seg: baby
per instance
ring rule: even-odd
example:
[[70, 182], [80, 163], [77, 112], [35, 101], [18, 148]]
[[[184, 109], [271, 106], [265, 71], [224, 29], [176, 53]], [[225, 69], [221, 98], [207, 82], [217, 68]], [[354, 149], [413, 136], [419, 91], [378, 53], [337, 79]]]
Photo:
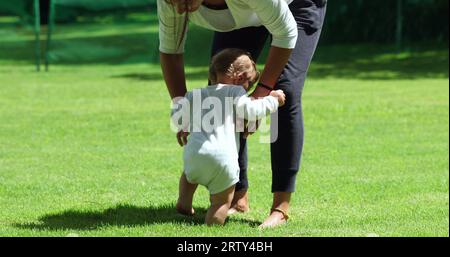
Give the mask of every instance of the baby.
[[180, 132], [177, 135], [179, 144], [184, 147], [184, 171], [181, 177], [179, 187], [179, 197], [176, 207], [178, 212], [185, 215], [193, 215], [194, 211], [192, 207], [193, 196], [198, 184], [206, 186], [210, 193], [210, 207], [207, 213], [205, 222], [209, 225], [224, 223], [234, 195], [234, 188], [239, 179], [239, 170], [238, 157], [240, 132], [237, 128], [242, 120], [255, 121], [260, 119], [266, 115], [277, 111], [278, 107], [284, 105], [286, 95], [280, 90], [272, 91], [269, 96], [254, 101], [246, 95], [248, 89], [257, 81], [259, 76], [254, 62], [245, 51], [238, 49], [225, 49], [212, 58], [209, 77], [211, 83], [208, 87], [188, 92], [185, 97], [175, 103], [172, 112], [172, 119]]

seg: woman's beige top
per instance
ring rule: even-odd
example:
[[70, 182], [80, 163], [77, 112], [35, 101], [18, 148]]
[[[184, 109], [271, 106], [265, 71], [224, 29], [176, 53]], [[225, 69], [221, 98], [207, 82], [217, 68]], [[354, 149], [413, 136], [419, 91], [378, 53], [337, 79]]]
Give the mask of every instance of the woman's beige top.
[[[202, 5], [197, 11], [189, 14], [189, 21], [197, 25], [213, 31], [226, 32], [246, 27], [259, 26], [263, 25], [269, 30], [273, 38], [272, 45], [277, 47], [293, 49], [295, 47], [298, 33], [296, 22], [288, 6], [294, 0], [226, 0], [229, 9], [221, 10], [213, 10]], [[168, 4], [165, 0], [157, 0], [159, 23], [159, 33], [160, 45], [159, 50], [164, 53], [172, 54], [183, 53], [185, 41], [180, 46], [177, 50], [183, 29], [185, 14], [178, 14], [172, 5]]]

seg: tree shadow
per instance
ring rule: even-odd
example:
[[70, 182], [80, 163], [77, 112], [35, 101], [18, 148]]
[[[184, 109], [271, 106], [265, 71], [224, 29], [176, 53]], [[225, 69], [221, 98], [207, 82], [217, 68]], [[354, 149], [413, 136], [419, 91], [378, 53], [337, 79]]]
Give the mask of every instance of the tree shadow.
[[[176, 212], [174, 204], [163, 205], [157, 206], [141, 207], [125, 204], [121, 204], [114, 207], [101, 211], [66, 210], [60, 213], [45, 215], [39, 218], [37, 222], [31, 223], [24, 223], [14, 224], [15, 227], [22, 229], [53, 230], [95, 230], [110, 226], [127, 226], [131, 227], [165, 223], [185, 224], [195, 226], [200, 226], [204, 224], [204, 220], [207, 210], [204, 208], [196, 208], [196, 215], [192, 217], [184, 216]], [[250, 226], [257, 226], [257, 221], [242, 219], [232, 219], [232, 222], [246, 223]]]
[[131, 73], [118, 75], [110, 76], [113, 78], [126, 79], [140, 81], [154, 81], [163, 80], [163, 77], [161, 72], [157, 73]]
[[[429, 78], [449, 78], [449, 68], [448, 43], [437, 45], [433, 43], [409, 46], [400, 51], [394, 45], [361, 44], [339, 45], [319, 45], [308, 74], [309, 78], [330, 78], [372, 80], [418, 79]], [[58, 25], [50, 54], [51, 65], [88, 65], [92, 64], [117, 65], [146, 63], [151, 64], [159, 64], [158, 33], [153, 23], [146, 24], [129, 22], [124, 24], [109, 24], [105, 25], [91, 24]], [[187, 41], [184, 59], [187, 70], [187, 79], [202, 79], [207, 80], [207, 69], [210, 59], [210, 50], [212, 38], [212, 32], [194, 26], [189, 28], [190, 32]], [[25, 30], [19, 28], [0, 31], [0, 35], [8, 39], [0, 44], [0, 60], [4, 60], [23, 63], [34, 64], [34, 41], [30, 36], [24, 37]], [[116, 77], [142, 81], [151, 81], [162, 80], [162, 74], [158, 73], [133, 73], [120, 75]], [[268, 43], [259, 60], [259, 64], [263, 63], [267, 55]], [[205, 72], [198, 70], [201, 66]], [[195, 71], [188, 71], [191, 67]]]
[[[153, 73], [155, 72], [150, 72], [146, 73], [130, 73], [118, 75], [111, 76], [112, 78], [125, 79], [133, 80], [138, 81], [161, 81], [163, 80], [163, 76], [161, 72]], [[205, 85], [207, 84], [208, 72], [207, 70], [201, 70], [197, 71], [186, 71], [186, 78], [189, 80], [203, 80], [205, 81]]]
[[[143, 24], [119, 25], [105, 25], [103, 29], [97, 25], [90, 27], [88, 23], [85, 27], [81, 25], [58, 26], [51, 42], [51, 47], [49, 53], [49, 57], [50, 65], [78, 65], [101, 64], [114, 65], [147, 63], [151, 64], [155, 64], [159, 63], [159, 38], [158, 33], [152, 29], [146, 28], [152, 26]], [[35, 64], [35, 40], [31, 36], [32, 30], [23, 28], [11, 28], [4, 30], [0, 30], [0, 37], [7, 34], [10, 38], [0, 44], [0, 60], [15, 61], [30, 64]], [[185, 62], [186, 66], [197, 67], [208, 65], [210, 56], [209, 50], [201, 51], [197, 49], [199, 45], [207, 45], [211, 40], [212, 33], [198, 28], [190, 28], [190, 39], [186, 44], [186, 49]], [[46, 44], [45, 35], [42, 33], [41, 42], [41, 55], [44, 59], [44, 51]], [[65, 30], [67, 26], [66, 32], [60, 32]]]
[[368, 80], [386, 80], [409, 79], [438, 78], [449, 78], [449, 63], [448, 46], [444, 45], [424, 45], [412, 46], [399, 52], [394, 46], [384, 45], [339, 45], [337, 46], [324, 46], [319, 48], [313, 61], [308, 76], [315, 78], [338, 78]]

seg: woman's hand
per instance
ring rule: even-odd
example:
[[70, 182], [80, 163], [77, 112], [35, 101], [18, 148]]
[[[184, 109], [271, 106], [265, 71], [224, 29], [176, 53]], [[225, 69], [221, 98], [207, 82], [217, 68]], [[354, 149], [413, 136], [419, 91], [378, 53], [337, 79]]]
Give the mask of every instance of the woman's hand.
[[188, 12], [194, 12], [199, 9], [199, 8], [204, 0], [171, 0], [171, 2], [175, 7], [178, 13], [181, 14]]

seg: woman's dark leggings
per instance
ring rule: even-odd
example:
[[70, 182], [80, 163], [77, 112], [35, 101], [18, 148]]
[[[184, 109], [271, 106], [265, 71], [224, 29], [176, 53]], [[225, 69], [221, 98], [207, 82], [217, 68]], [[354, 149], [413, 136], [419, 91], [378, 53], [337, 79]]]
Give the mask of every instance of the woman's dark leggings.
[[[278, 132], [277, 140], [271, 144], [272, 179], [272, 192], [295, 192], [296, 175], [299, 171], [304, 139], [304, 130], [301, 98], [307, 71], [319, 39], [325, 14], [325, 4], [319, 4], [320, 0], [294, 0], [289, 6], [298, 24], [298, 40], [287, 65], [277, 83], [276, 88], [283, 90], [286, 95], [286, 104], [278, 110]], [[212, 49], [212, 56], [225, 48], [240, 48], [250, 52], [255, 60], [258, 58], [270, 34], [264, 26], [244, 28], [230, 32], [215, 32]], [[240, 176], [240, 181], [236, 186], [236, 191], [248, 189], [247, 168], [247, 144], [245, 139], [241, 139], [241, 145], [239, 154]]]

